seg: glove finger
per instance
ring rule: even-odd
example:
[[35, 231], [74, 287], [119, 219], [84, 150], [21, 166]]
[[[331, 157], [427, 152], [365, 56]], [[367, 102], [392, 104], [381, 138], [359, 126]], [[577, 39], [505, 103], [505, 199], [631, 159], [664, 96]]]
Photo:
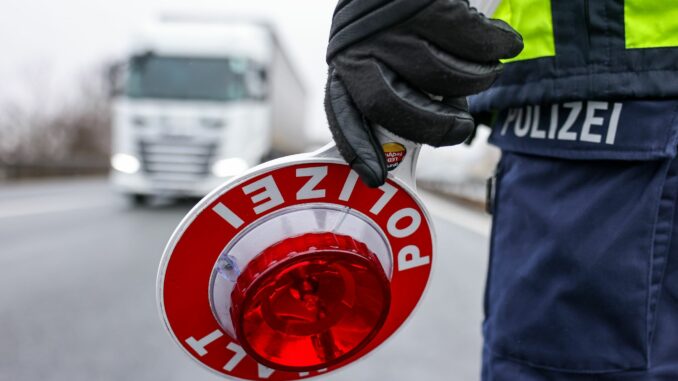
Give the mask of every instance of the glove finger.
[[339, 76], [345, 69], [353, 75], [341, 77], [358, 108], [370, 121], [381, 125], [400, 136], [410, 140], [435, 146], [455, 145], [463, 142], [473, 129], [474, 123], [464, 98], [443, 102], [434, 100], [428, 95], [420, 90], [413, 88], [400, 78], [390, 69], [375, 59], [347, 62], [348, 67], [342, 67], [343, 58], [339, 55], [335, 61]]
[[[500, 62], [489, 63], [471, 62], [448, 54], [427, 41], [411, 35], [391, 34], [386, 34], [370, 45], [372, 54], [396, 72], [406, 81], [414, 84], [426, 92], [451, 97], [465, 96], [478, 93], [490, 87], [504, 68]], [[349, 59], [353, 58], [357, 59], [361, 56], [354, 56], [354, 51], [351, 49], [345, 52]], [[407, 52], [407, 60], [403, 59], [402, 52]], [[355, 52], [360, 54], [359, 50], [368, 50], [361, 47]]]
[[334, 71], [330, 68], [325, 95], [325, 108], [331, 132], [341, 154], [347, 162], [358, 174], [364, 183], [371, 187], [377, 187], [384, 184], [387, 174], [386, 163], [382, 148], [375, 136], [368, 122], [356, 108], [346, 88]]
[[488, 18], [464, 1], [438, 0], [403, 25], [405, 29], [425, 38], [450, 54], [470, 61], [485, 62], [492, 62], [517, 56], [523, 50], [523, 43], [521, 35], [505, 22], [500, 20]]
[[334, 13], [330, 34], [330, 39], [327, 52], [328, 64], [334, 55], [359, 41], [370, 37], [377, 33], [412, 17], [435, 0], [343, 0], [338, 3]]
[[451, 146], [466, 142], [475, 130], [475, 121], [469, 111], [469, 105], [466, 97], [444, 97], [439, 103], [456, 111], [458, 116], [464, 118], [463, 123], [447, 129], [448, 130], [441, 138], [437, 146], [435, 147], [446, 146]]

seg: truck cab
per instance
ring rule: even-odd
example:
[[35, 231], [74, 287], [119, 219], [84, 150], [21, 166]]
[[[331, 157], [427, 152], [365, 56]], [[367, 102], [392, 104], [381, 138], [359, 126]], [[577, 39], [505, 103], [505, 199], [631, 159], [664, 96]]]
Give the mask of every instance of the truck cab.
[[[271, 28], [261, 23], [165, 20], [147, 27], [123, 65], [119, 91], [113, 103], [113, 143], [111, 161], [111, 180], [115, 188], [140, 204], [150, 196], [201, 197], [228, 179], [271, 157], [304, 149], [298, 142], [303, 141], [304, 90], [300, 80], [296, 77]], [[287, 97], [280, 99], [283, 88]], [[284, 144], [297, 139], [296, 144]]]

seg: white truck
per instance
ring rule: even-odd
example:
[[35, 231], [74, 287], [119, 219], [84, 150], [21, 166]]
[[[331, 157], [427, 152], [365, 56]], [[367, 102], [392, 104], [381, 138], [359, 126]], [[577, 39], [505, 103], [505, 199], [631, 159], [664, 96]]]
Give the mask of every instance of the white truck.
[[114, 187], [138, 204], [145, 203], [149, 196], [160, 195], [175, 197], [201, 197], [226, 180], [265, 160], [281, 155], [295, 153], [305, 149], [306, 133], [304, 126], [306, 97], [305, 90], [272, 28], [265, 23], [203, 18], [166, 17], [149, 25], [137, 40], [131, 55], [115, 72], [116, 94], [113, 113], [111, 180]]

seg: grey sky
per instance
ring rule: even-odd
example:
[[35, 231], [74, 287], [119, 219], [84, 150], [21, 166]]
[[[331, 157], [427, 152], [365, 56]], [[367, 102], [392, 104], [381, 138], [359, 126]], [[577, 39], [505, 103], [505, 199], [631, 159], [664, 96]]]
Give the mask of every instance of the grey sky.
[[310, 91], [310, 99], [308, 119], [313, 131], [323, 135], [325, 122], [322, 109], [322, 94], [326, 70], [324, 55], [332, 12], [337, 0], [115, 0], [0, 0], [3, 10], [0, 14], [0, 84], [0, 100], [9, 98], [28, 101], [36, 91], [45, 91], [53, 99], [62, 95], [66, 96], [75, 76], [89, 67], [105, 60], [123, 56], [132, 38], [141, 25], [159, 12], [185, 10], [196, 13], [205, 12], [232, 15], [257, 16], [262, 15], [271, 19], [276, 25]]

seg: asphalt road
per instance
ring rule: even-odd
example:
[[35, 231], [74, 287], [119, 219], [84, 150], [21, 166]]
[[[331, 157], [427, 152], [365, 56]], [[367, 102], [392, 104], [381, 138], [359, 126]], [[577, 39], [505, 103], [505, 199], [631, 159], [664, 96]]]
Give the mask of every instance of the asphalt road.
[[[189, 203], [133, 208], [110, 190], [105, 180], [31, 182], [15, 185], [0, 184], [0, 381], [48, 380], [163, 380], [216, 380], [220, 378], [199, 367], [179, 349], [165, 332], [158, 316], [155, 298], [156, 271], [164, 246], [174, 227], [190, 208]], [[481, 342], [482, 294], [487, 256], [488, 218], [440, 200], [427, 198], [434, 215], [439, 249], [432, 282], [423, 302], [414, 316], [395, 337], [367, 358], [347, 369], [325, 376], [323, 380], [383, 380], [470, 381], [479, 379]]]

